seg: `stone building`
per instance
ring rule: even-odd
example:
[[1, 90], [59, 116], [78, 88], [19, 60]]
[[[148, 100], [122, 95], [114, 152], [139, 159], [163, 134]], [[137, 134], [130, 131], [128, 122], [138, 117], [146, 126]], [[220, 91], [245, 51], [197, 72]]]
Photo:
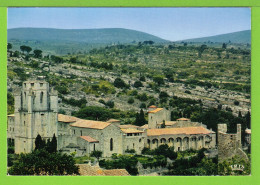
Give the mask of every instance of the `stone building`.
[[242, 150], [241, 137], [241, 124], [237, 124], [237, 133], [227, 133], [227, 125], [225, 124], [218, 124], [218, 158], [219, 162], [230, 159], [235, 156], [238, 156], [243, 159], [248, 160], [248, 158], [244, 151]]
[[52, 138], [55, 133], [57, 136], [57, 123], [58, 103], [58, 99], [57, 92], [49, 88], [49, 84], [42, 80], [35, 80], [33, 81], [27, 81], [22, 84], [22, 90], [15, 90], [14, 94], [15, 102], [15, 106], [14, 115], [8, 116], [8, 120], [10, 123], [8, 126], [10, 130], [8, 133], [8, 137], [15, 140], [15, 153], [27, 153], [33, 150], [34, 146], [34, 140], [39, 133], [44, 139]]
[[144, 147], [155, 148], [162, 144], [167, 144], [174, 147], [175, 151], [183, 151], [188, 149], [215, 148], [216, 142], [216, 134], [212, 130], [208, 130], [204, 124], [193, 122], [186, 118], [181, 118], [175, 121], [170, 121], [170, 111], [163, 108], [158, 108], [154, 106], [149, 107], [148, 112], [148, 124], [141, 127], [133, 125], [120, 125], [120, 120], [111, 119], [107, 121], [102, 121], [86, 120], [62, 114], [58, 114], [58, 97], [57, 92], [50, 88], [48, 83], [43, 80], [28, 81], [23, 83], [22, 90], [18, 90], [14, 92], [15, 100], [15, 110], [14, 114], [8, 116], [8, 138], [15, 140], [15, 153], [26, 153], [31, 152], [34, 148], [35, 138], [39, 133], [43, 139], [52, 138], [54, 133], [57, 137], [57, 144], [58, 150], [64, 153], [69, 153], [76, 152], [76, 156], [81, 156], [88, 155], [93, 151], [98, 150], [102, 151], [103, 157], [110, 157], [113, 153], [124, 154], [129, 150], [134, 149], [139, 155]]

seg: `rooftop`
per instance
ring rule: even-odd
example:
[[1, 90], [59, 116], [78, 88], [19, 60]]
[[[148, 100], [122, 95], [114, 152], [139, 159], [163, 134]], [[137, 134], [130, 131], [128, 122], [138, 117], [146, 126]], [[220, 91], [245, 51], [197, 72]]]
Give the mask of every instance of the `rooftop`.
[[75, 122], [80, 119], [76, 117], [75, 117], [62, 114], [58, 114], [58, 122], [70, 123]]
[[158, 108], [154, 105], [152, 105], [147, 108]]
[[106, 122], [111, 123], [117, 123], [122, 121], [115, 119], [114, 119], [110, 119]]
[[110, 125], [110, 123], [100, 121], [86, 120], [77, 120], [76, 122], [71, 124], [70, 126], [75, 127], [85, 128], [98, 129], [103, 129]]
[[190, 121], [190, 119], [186, 118], [181, 118], [177, 119], [177, 121]]
[[102, 169], [98, 166], [92, 166], [88, 164], [77, 164], [78, 167], [79, 165], [79, 171], [80, 175], [87, 176], [130, 176], [130, 174], [124, 169], [118, 169], [104, 170]]
[[[165, 121], [165, 125], [168, 126], [170, 126], [176, 124], [176, 121]], [[163, 124], [163, 122], [162, 122], [158, 124]]]
[[14, 114], [10, 114], [10, 115], [7, 116], [9, 117], [14, 117], [15, 115]]
[[150, 113], [156, 113], [164, 109], [162, 108], [155, 108], [157, 109], [147, 112]]
[[79, 137], [89, 142], [90, 143], [94, 142], [98, 143], [99, 141], [89, 136], [81, 136]]
[[248, 127], [245, 131], [245, 133], [250, 134], [251, 134], [251, 129], [248, 129]]
[[184, 127], [180, 128], [171, 128], [155, 129], [148, 129], [147, 132], [147, 136], [151, 136], [166, 135], [173, 135], [184, 134], [188, 135], [195, 134], [207, 134], [214, 133], [214, 132], [203, 127]]
[[132, 128], [128, 128], [130, 129], [120, 129], [125, 133], [143, 133], [143, 131]]

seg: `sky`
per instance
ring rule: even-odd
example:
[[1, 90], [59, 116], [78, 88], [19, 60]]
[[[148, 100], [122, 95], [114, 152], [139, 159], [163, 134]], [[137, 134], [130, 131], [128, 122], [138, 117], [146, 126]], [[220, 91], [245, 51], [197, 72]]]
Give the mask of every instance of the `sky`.
[[109, 28], [123, 28], [136, 30], [148, 33], [164, 39], [172, 41], [209, 36], [251, 29], [251, 8], [8, 8], [8, 29], [13, 28], [25, 27], [46, 28], [75, 29]]

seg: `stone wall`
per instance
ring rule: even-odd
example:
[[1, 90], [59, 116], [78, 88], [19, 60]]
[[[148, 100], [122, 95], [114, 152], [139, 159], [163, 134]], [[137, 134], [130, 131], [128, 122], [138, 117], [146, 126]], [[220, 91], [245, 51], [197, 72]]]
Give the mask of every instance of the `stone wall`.
[[235, 156], [239, 156], [244, 159], [247, 160], [249, 160], [248, 159], [245, 153], [243, 152], [241, 144], [241, 125], [239, 124], [237, 124], [237, 133], [226, 133], [227, 129], [227, 128], [226, 124], [218, 124], [218, 158], [219, 162], [230, 159]]

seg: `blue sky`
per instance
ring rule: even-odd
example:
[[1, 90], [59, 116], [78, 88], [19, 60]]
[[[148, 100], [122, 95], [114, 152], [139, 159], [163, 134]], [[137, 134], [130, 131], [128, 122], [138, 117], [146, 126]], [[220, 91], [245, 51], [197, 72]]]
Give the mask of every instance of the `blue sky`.
[[141, 31], [152, 34], [171, 41], [209, 36], [251, 29], [251, 8], [8, 8], [8, 28], [28, 27], [47, 28], [76, 29], [107, 28], [123, 28]]

